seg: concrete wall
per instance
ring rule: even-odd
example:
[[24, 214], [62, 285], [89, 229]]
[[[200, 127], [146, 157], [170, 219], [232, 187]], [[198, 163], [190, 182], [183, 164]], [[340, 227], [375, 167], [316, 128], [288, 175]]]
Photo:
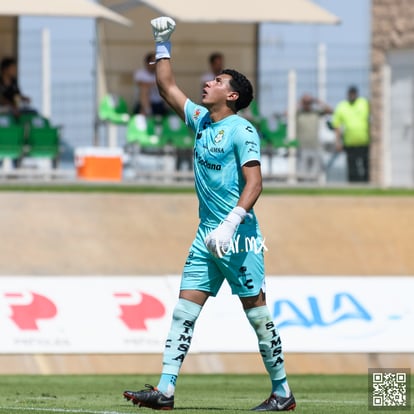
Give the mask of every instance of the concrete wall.
[[372, 0], [372, 53], [371, 57], [372, 71], [371, 85], [372, 109], [372, 144], [371, 148], [372, 170], [372, 180], [376, 183], [380, 183], [382, 179], [381, 173], [383, 161], [381, 157], [382, 147], [382, 118], [383, 114], [382, 101], [382, 67], [387, 58], [387, 51], [398, 49], [414, 48], [414, 9], [412, 0]]
[[[4, 242], [0, 251], [0, 275], [147, 275], [180, 274], [197, 226], [197, 201], [195, 195], [63, 193], [0, 193], [0, 233]], [[261, 196], [256, 208], [268, 249], [265, 258], [267, 274], [274, 275], [414, 275], [414, 197], [341, 197]]]

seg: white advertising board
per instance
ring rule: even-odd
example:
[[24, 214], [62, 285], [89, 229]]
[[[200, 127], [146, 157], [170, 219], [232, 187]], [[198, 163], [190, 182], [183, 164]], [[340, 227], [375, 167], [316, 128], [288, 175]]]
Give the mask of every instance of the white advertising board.
[[[172, 312], [177, 300], [180, 281], [180, 276], [133, 276], [27, 277], [0, 277], [0, 353], [159, 353], [163, 351], [164, 342], [169, 329]], [[281, 334], [285, 352], [414, 352], [414, 337], [412, 330], [414, 323], [414, 277], [360, 277], [268, 276], [267, 281], [267, 303]], [[225, 283], [218, 296], [208, 301], [197, 322], [190, 352], [257, 352], [256, 336], [246, 319], [238, 298], [231, 295], [228, 287]]]

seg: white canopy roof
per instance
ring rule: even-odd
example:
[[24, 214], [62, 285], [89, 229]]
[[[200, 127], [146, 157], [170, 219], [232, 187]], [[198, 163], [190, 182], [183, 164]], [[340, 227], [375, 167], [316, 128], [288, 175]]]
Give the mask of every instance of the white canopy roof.
[[[123, 4], [128, 8], [135, 5], [143, 4], [148, 6], [157, 11], [162, 15], [169, 16], [181, 21], [190, 22], [194, 22], [253, 23], [274, 22], [285, 23], [338, 24], [340, 21], [338, 17], [308, 0], [254, 0], [250, 1], [234, 0], [210, 0], [202, 5], [192, 0], [130, 0]], [[118, 9], [115, 5], [114, 9]]]
[[131, 25], [130, 21], [124, 17], [105, 7], [93, 2], [86, 0], [0, 0], [0, 15], [19, 16], [27, 15], [28, 16], [45, 16], [79, 17], [98, 18], [102, 18], [116, 22], [125, 25]]

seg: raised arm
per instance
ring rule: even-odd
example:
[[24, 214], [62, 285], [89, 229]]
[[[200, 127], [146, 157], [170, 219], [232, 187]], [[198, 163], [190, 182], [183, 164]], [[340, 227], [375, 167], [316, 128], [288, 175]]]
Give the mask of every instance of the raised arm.
[[168, 17], [159, 17], [151, 21], [152, 28], [155, 42], [156, 42], [156, 77], [158, 89], [160, 94], [163, 98], [180, 117], [184, 120], [184, 108], [187, 97], [179, 87], [177, 86], [173, 72], [171, 62], [171, 43], [169, 39], [175, 28], [175, 24], [174, 20]]
[[145, 82], [138, 82], [139, 92], [139, 97], [140, 113], [145, 115], [149, 115], [153, 112], [152, 111], [150, 100], [150, 92], [151, 84], [149, 84]]
[[184, 107], [187, 97], [177, 85], [173, 73], [170, 59], [163, 58], [156, 61], [156, 76], [158, 89], [160, 94], [164, 99], [178, 115], [184, 120]]

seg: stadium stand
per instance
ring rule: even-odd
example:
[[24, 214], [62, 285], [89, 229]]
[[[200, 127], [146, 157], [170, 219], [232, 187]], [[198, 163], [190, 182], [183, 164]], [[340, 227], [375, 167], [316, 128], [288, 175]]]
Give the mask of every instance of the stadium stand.
[[[134, 171], [134, 176], [141, 176], [147, 172], [142, 162], [143, 156], [151, 155], [157, 168], [156, 175], [158, 176], [166, 172], [166, 165], [173, 156], [175, 168], [168, 170], [169, 177], [181, 178], [181, 175], [188, 177], [191, 173], [192, 167], [193, 133], [177, 115], [171, 114], [164, 116], [146, 116], [142, 114], [135, 114], [130, 117], [127, 123], [125, 151], [128, 155], [130, 160], [129, 164]], [[258, 130], [261, 140], [261, 152], [269, 158], [268, 165], [290, 156], [296, 156], [289, 149], [297, 147], [297, 141], [287, 139], [287, 123], [283, 116], [266, 117], [261, 115], [257, 104], [254, 100], [247, 112], [242, 111], [241, 115], [249, 119]], [[288, 175], [283, 173], [279, 176], [275, 174], [271, 177], [284, 180]], [[265, 178], [269, 179], [272, 173], [270, 168]], [[185, 166], [188, 171], [182, 171]]]
[[127, 127], [127, 142], [131, 144], [136, 144], [140, 147], [141, 151], [154, 154], [162, 154], [165, 152], [165, 148], [168, 143], [167, 137], [162, 130], [162, 120], [160, 117], [146, 116], [139, 114], [132, 116]]
[[100, 121], [109, 123], [118, 124], [127, 124], [130, 118], [127, 104], [124, 98], [120, 96], [112, 94], [107, 94], [101, 101], [99, 105], [98, 116]]
[[24, 153], [24, 127], [20, 124], [17, 123], [15, 119], [11, 116], [3, 113], [0, 117], [0, 159], [2, 160], [9, 159], [13, 161], [17, 167], [19, 166], [23, 157]]
[[0, 156], [1, 160], [8, 159], [12, 160], [15, 167], [20, 167], [24, 158], [43, 158], [50, 159], [54, 168], [56, 168], [58, 163], [60, 139], [60, 127], [52, 125], [49, 119], [35, 113], [23, 113], [18, 118], [5, 114], [0, 114]]
[[39, 115], [33, 115], [29, 114], [21, 118], [19, 121], [24, 127], [25, 131], [25, 137], [27, 145], [26, 156], [33, 158], [46, 158], [51, 160], [53, 168], [57, 167], [59, 155], [60, 133], [60, 127], [52, 125], [49, 119]]

